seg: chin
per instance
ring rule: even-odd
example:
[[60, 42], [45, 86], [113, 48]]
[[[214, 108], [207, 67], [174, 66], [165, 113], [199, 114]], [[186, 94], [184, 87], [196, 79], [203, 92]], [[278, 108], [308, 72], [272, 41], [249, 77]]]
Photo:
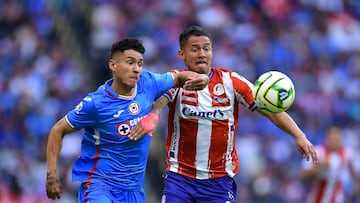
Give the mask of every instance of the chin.
[[194, 69], [191, 69], [194, 71], [201, 74], [207, 74], [209, 72], [210, 68], [210, 66], [202, 64], [198, 65], [196, 65]]
[[135, 88], [137, 83], [138, 82], [133, 83], [135, 82], [129, 82], [128, 84], [127, 82], [127, 87], [130, 88]]

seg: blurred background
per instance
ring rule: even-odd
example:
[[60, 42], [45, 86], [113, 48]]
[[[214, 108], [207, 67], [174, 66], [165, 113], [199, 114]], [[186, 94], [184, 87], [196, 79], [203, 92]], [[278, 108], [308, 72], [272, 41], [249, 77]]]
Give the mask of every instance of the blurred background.
[[[184, 68], [177, 55], [179, 33], [189, 25], [201, 25], [213, 34], [214, 55], [213, 66], [227, 67], [241, 74], [253, 82], [261, 73], [271, 70], [279, 70], [288, 74], [295, 84], [296, 98], [293, 107], [288, 111], [315, 145], [324, 142], [324, 131], [331, 123], [342, 126], [344, 144], [353, 149], [357, 155], [360, 151], [360, 0], [244, 0], [240, 1], [226, 0], [219, 1], [205, 0], [80, 0], [0, 0], [0, 196], [0, 203], [39, 203], [54, 202], [69, 203], [76, 202], [78, 184], [71, 182], [71, 167], [80, 150], [81, 132], [65, 136], [59, 169], [64, 189], [62, 199], [55, 201], [47, 200], [45, 186], [46, 163], [45, 152], [48, 132], [53, 124], [75, 106], [86, 93], [93, 91], [111, 76], [108, 68], [109, 50], [112, 43], [124, 37], [137, 37], [142, 39], [146, 48], [144, 67], [155, 72], [162, 73], [174, 68]], [[298, 178], [302, 157], [297, 151], [292, 138], [278, 130], [274, 125], [257, 114], [250, 113], [241, 107], [238, 131], [237, 148], [241, 165], [240, 173], [235, 177], [238, 184], [238, 203], [271, 202], [302, 203], [308, 188], [307, 184]], [[159, 203], [163, 186], [164, 158], [164, 144], [166, 128], [166, 117], [165, 112], [152, 139], [152, 146], [148, 164], [145, 186], [148, 203]], [[360, 170], [360, 155], [354, 161], [358, 174]], [[347, 192], [351, 190], [352, 183], [349, 178], [346, 184]]]

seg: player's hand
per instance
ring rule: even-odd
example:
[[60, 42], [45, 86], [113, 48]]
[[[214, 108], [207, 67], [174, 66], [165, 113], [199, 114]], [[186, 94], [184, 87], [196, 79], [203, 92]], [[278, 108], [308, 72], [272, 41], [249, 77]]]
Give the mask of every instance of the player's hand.
[[159, 119], [157, 114], [153, 113], [149, 113], [148, 115], [141, 119], [141, 120], [135, 127], [131, 129], [129, 134], [128, 135], [129, 139], [133, 140], [137, 140], [141, 138], [146, 134], [149, 133], [151, 137], [152, 135], [152, 133], [155, 129], [157, 125]]
[[58, 199], [60, 199], [62, 190], [62, 186], [57, 176], [56, 172], [47, 172], [46, 183], [46, 185], [47, 197], [53, 199], [53, 200]]
[[300, 153], [302, 153], [303, 157], [308, 161], [309, 161], [311, 156], [313, 163], [318, 163], [318, 159], [317, 154], [311, 142], [305, 137], [300, 137], [296, 139], [296, 145]]
[[204, 74], [198, 74], [197, 76], [193, 77], [192, 77], [184, 83], [183, 88], [186, 90], [201, 90], [205, 88], [208, 84], [209, 83], [209, 79], [208, 75]]

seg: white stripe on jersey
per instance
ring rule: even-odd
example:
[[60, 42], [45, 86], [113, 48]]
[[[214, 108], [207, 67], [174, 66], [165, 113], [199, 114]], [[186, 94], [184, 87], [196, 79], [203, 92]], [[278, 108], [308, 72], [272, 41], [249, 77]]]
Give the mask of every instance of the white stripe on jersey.
[[[169, 151], [167, 155], [169, 157], [170, 167], [170, 171], [177, 172], [179, 167], [178, 162], [179, 141], [180, 137], [179, 118], [179, 109], [178, 111], [179, 106], [176, 106], [176, 109], [174, 119], [173, 121], [174, 125], [174, 132], [172, 132], [171, 139], [172, 137], [171, 141]], [[171, 153], [172, 155], [168, 154]], [[179, 89], [176, 90], [179, 91]]]
[[212, 131], [211, 133], [211, 128], [207, 127], [212, 125], [212, 121], [203, 119], [204, 120], [199, 121], [198, 129], [197, 133], [196, 154], [195, 160], [196, 174], [196, 178], [201, 179], [207, 179], [209, 176], [209, 159], [208, 154], [211, 142], [211, 137]]

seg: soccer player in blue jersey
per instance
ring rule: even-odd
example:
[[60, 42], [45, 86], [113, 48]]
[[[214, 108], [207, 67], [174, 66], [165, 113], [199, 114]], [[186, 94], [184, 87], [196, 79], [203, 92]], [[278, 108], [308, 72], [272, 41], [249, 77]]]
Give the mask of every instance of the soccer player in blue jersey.
[[[72, 180], [81, 182], [78, 198], [78, 202], [91, 203], [99, 202], [104, 203], [145, 203], [145, 196], [143, 185], [150, 143], [150, 135], [148, 134], [137, 140], [131, 140], [127, 136], [131, 128], [141, 121], [150, 111], [153, 102], [166, 91], [173, 87], [183, 87], [191, 90], [202, 89], [208, 84], [208, 76], [189, 71], [178, 73], [170, 73], [158, 74], [143, 70], [143, 55], [145, 50], [140, 40], [134, 39], [125, 39], [113, 44], [109, 64], [113, 77], [107, 81], [94, 92], [88, 94], [74, 109], [69, 112], [53, 126], [49, 134], [47, 146], [47, 171], [46, 186], [47, 196], [52, 199], [60, 198], [62, 189], [57, 172], [59, 156], [64, 136], [77, 130], [83, 129], [83, 136], [80, 155], [73, 166]], [[147, 122], [151, 121], [156, 122], [157, 117], [147, 118]], [[150, 127], [147, 132], [151, 131]]]

